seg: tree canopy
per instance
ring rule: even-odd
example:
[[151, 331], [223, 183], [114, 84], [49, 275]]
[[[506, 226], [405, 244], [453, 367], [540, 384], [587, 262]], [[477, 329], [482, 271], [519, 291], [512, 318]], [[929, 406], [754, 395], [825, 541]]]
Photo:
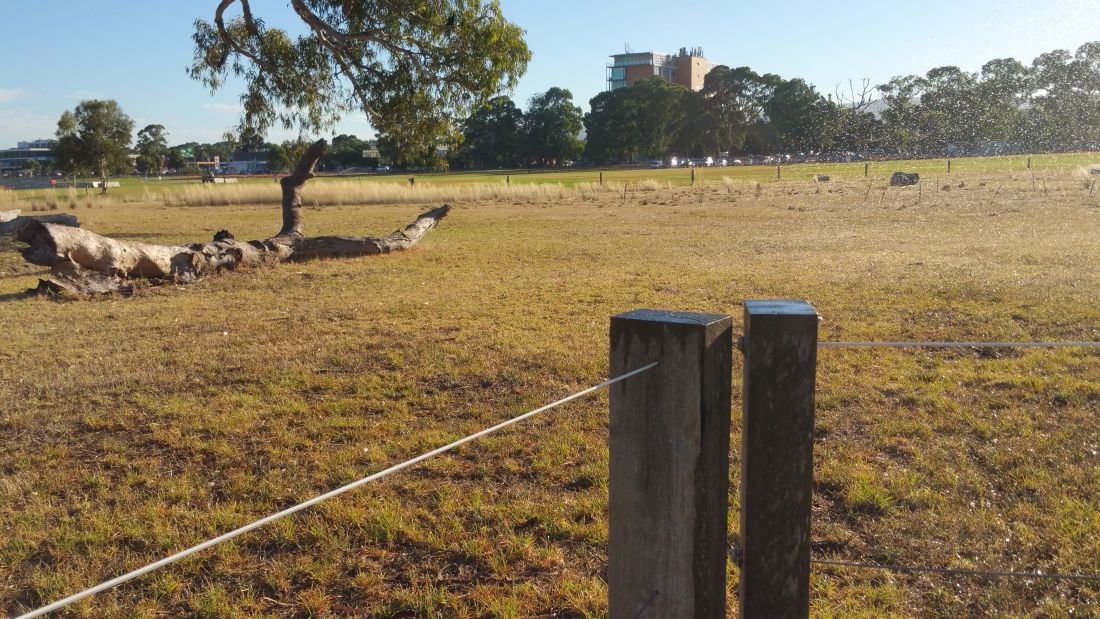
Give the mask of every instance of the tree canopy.
[[485, 105], [477, 109], [463, 124], [462, 157], [480, 167], [509, 167], [518, 164], [524, 143], [524, 115], [508, 96], [499, 96], [492, 99]]
[[168, 152], [167, 139], [168, 135], [164, 126], [159, 124], [150, 124], [138, 132], [136, 145], [137, 159], [136, 163], [139, 170], [146, 174], [151, 172], [159, 173], [165, 162]]
[[531, 98], [524, 118], [528, 160], [544, 165], [560, 164], [565, 160], [575, 158], [582, 152], [583, 146], [578, 137], [582, 127], [582, 110], [573, 103], [572, 94], [569, 90], [557, 87], [553, 87], [543, 93], [537, 94]]
[[110, 174], [131, 170], [129, 146], [132, 140], [133, 122], [114, 100], [84, 100], [74, 110], [64, 112], [59, 120], [56, 135], [58, 140], [54, 148], [58, 168], [67, 173], [89, 172], [99, 176], [104, 182]]
[[[290, 6], [303, 25], [306, 33], [297, 35], [268, 25], [261, 15], [253, 14], [249, 0], [219, 0], [212, 21], [196, 20], [194, 33], [195, 55], [188, 74], [216, 92], [231, 74], [245, 81], [240, 132], [262, 134], [273, 125], [315, 133], [331, 127], [344, 115], [355, 110], [365, 112], [375, 129], [414, 150], [430, 149], [440, 137], [455, 131], [452, 119], [467, 117], [471, 111], [501, 90], [514, 87], [531, 57], [520, 28], [504, 19], [498, 1], [468, 0], [290, 0]], [[227, 16], [230, 7], [239, 8], [241, 13]]]

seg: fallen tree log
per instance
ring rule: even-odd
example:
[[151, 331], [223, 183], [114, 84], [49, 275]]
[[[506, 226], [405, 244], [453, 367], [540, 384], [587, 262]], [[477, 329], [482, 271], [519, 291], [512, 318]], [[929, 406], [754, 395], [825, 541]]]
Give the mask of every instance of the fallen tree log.
[[51, 223], [74, 227], [79, 227], [79, 222], [76, 216], [64, 213], [42, 215], [38, 216], [23, 216], [19, 209], [7, 211], [0, 211], [0, 236], [15, 236], [22, 226], [30, 222]]
[[21, 254], [30, 263], [51, 267], [50, 280], [40, 285], [39, 290], [66, 290], [84, 294], [132, 290], [133, 280], [155, 280], [190, 283], [206, 275], [222, 271], [271, 265], [286, 261], [382, 254], [406, 249], [414, 245], [448, 213], [451, 207], [446, 205], [427, 211], [403, 229], [383, 237], [322, 236], [305, 238], [301, 204], [301, 191], [306, 181], [314, 176], [313, 169], [328, 146], [323, 139], [308, 148], [292, 174], [280, 180], [282, 191], [282, 227], [276, 236], [260, 241], [237, 241], [227, 229], [217, 232], [211, 242], [179, 246], [156, 245], [109, 238], [81, 229], [50, 223], [26, 222], [19, 228], [16, 238], [28, 244]]

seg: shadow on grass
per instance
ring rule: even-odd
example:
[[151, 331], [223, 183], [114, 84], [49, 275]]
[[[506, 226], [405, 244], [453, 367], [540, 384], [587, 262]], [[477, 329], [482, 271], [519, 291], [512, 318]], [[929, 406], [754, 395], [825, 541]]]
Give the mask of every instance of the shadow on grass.
[[106, 237], [118, 240], [130, 240], [153, 243], [153, 239], [174, 236], [167, 233], [143, 232], [138, 233], [134, 232], [96, 232], [96, 234]]
[[9, 293], [0, 294], [0, 303], [34, 298], [40, 295], [33, 289], [29, 289], [21, 292]]

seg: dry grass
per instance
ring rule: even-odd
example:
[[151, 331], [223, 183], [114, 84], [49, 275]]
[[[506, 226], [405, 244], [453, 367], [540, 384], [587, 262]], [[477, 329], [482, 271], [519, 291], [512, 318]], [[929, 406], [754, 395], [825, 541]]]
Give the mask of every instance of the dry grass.
[[[806, 298], [823, 313], [823, 339], [1100, 340], [1100, 205], [1067, 173], [1043, 173], [1046, 189], [1024, 173], [928, 177], [925, 190], [868, 188], [867, 182], [719, 184], [645, 192], [552, 188], [531, 197], [503, 193], [467, 200], [419, 189], [418, 199], [454, 202], [454, 213], [414, 251], [390, 256], [283, 266], [143, 292], [134, 298], [62, 303], [18, 296], [39, 274], [12, 253], [0, 253], [0, 435], [0, 609], [12, 614], [46, 603], [594, 382], [607, 374], [607, 317], [640, 306], [740, 314], [745, 298]], [[583, 401], [81, 603], [71, 616], [599, 617], [606, 613], [607, 467], [606, 398]], [[956, 351], [827, 349], [820, 357], [813, 536], [815, 554], [914, 565], [1100, 573], [1100, 352], [1084, 350]], [[840, 617], [1089, 616], [1100, 602], [1096, 583], [962, 580], [814, 567], [814, 615]], [[88, 229], [165, 244], [202, 239], [223, 226], [240, 238], [262, 238], [278, 226], [272, 206], [201, 208], [124, 203], [79, 213]], [[308, 210], [309, 233], [379, 233], [401, 226], [426, 205], [412, 203], [389, 207], [335, 206]], [[735, 402], [731, 483], [739, 481], [740, 403]], [[736, 536], [738, 497], [731, 493], [731, 535]]]
[[[437, 202], [467, 203], [485, 201], [516, 201], [529, 202], [570, 201], [577, 198], [590, 199], [599, 194], [622, 193], [624, 188], [636, 191], [656, 191], [670, 186], [651, 179], [630, 183], [580, 183], [572, 185], [557, 183], [540, 183], [508, 184], [504, 182], [437, 185], [423, 181], [414, 185], [394, 183], [350, 181], [315, 183], [304, 200], [307, 205], [328, 206], [401, 204], [419, 204]], [[197, 206], [235, 206], [253, 204], [278, 204], [282, 197], [277, 183], [266, 184], [251, 183], [238, 185], [190, 185], [161, 194], [160, 201], [170, 205]]]
[[17, 209], [25, 211], [29, 214], [41, 211], [54, 211], [64, 208], [76, 209], [81, 205], [83, 196], [75, 190], [51, 190], [25, 191], [4, 190], [0, 190], [0, 210]]
[[1080, 167], [1073, 171], [1073, 175], [1080, 187], [1084, 189], [1092, 190], [1100, 177], [1100, 164]]

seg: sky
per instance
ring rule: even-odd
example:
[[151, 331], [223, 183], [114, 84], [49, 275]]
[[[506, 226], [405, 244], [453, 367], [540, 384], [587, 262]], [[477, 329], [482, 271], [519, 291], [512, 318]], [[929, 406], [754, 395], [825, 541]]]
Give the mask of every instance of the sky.
[[[921, 74], [936, 66], [953, 65], [972, 72], [993, 58], [1013, 57], [1027, 64], [1040, 53], [1058, 49], [1073, 51], [1083, 43], [1100, 39], [1100, 0], [911, 0], [830, 2], [791, 0], [776, 3], [738, 0], [586, 0], [501, 0], [504, 16], [524, 29], [533, 58], [512, 97], [523, 108], [532, 96], [555, 86], [569, 89], [580, 107], [605, 88], [608, 57], [626, 50], [672, 53], [683, 47], [702, 47], [710, 62], [805, 79], [825, 95], [865, 78], [878, 85], [896, 75]], [[135, 130], [156, 122], [167, 127], [170, 144], [217, 141], [238, 122], [240, 83], [231, 83], [213, 95], [185, 74], [194, 50], [190, 38], [195, 18], [212, 19], [217, 0], [23, 0], [5, 3], [0, 29], [0, 148], [14, 147], [17, 141], [53, 137], [59, 116], [85, 99], [115, 99], [135, 123]], [[253, 12], [274, 27], [298, 28], [287, 0], [252, 0]], [[331, 132], [373, 137], [373, 129], [361, 114], [349, 116]], [[272, 130], [269, 141], [297, 138], [296, 132]]]

